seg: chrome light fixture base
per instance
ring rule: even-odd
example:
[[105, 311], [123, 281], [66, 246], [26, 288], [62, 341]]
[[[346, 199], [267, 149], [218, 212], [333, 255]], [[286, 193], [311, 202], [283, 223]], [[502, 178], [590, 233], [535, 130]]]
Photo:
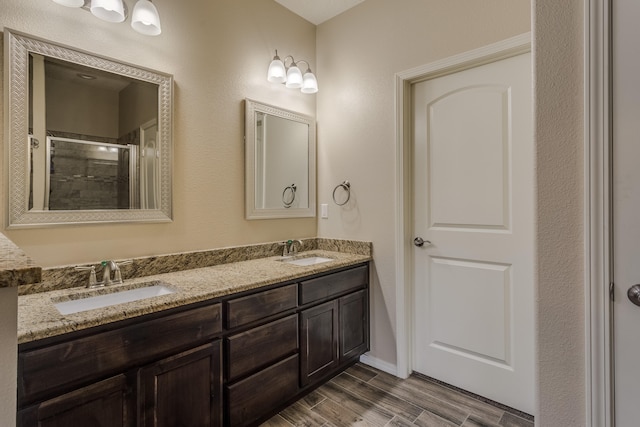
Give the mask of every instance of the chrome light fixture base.
[[[267, 76], [267, 80], [272, 83], [284, 84], [288, 88], [300, 89], [302, 93], [311, 94], [318, 92], [318, 84], [316, 76], [311, 71], [309, 63], [304, 60], [297, 61], [290, 55], [281, 60], [276, 50], [275, 55], [269, 66]], [[303, 74], [298, 66], [299, 63], [304, 63], [308, 66]], [[288, 67], [285, 65], [287, 60], [291, 61]]]

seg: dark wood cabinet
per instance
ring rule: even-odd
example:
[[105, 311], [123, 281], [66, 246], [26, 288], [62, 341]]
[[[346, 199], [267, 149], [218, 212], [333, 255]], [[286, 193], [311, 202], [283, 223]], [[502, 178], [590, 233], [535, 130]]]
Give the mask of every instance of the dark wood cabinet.
[[18, 357], [18, 399], [23, 405], [56, 393], [62, 393], [87, 384], [96, 379], [123, 372], [139, 365], [212, 339], [222, 332], [221, 304], [214, 304], [169, 314], [151, 319], [138, 321], [122, 327], [100, 328], [94, 333], [78, 336], [73, 335], [65, 340], [63, 335], [59, 341], [48, 345], [39, 346], [35, 343], [26, 349], [20, 351]]
[[139, 427], [188, 427], [192, 426], [205, 427], [221, 426], [222, 420], [221, 341], [216, 341], [156, 362], [140, 369], [138, 375]]
[[277, 361], [298, 351], [298, 314], [293, 314], [266, 324], [226, 338], [226, 369], [228, 381], [233, 381], [254, 371], [265, 367]]
[[287, 282], [120, 322], [20, 345], [18, 357], [18, 427], [181, 427], [254, 426], [265, 420], [358, 359], [369, 348], [368, 264], [360, 264]]
[[54, 342], [36, 342], [21, 346], [19, 353], [18, 419], [20, 427], [69, 427], [74, 426], [125, 427], [174, 427], [181, 426], [216, 427], [222, 424], [221, 340], [222, 326], [221, 303], [207, 305], [170, 311], [166, 313], [97, 328], [96, 332], [84, 331], [54, 338]]
[[291, 283], [233, 298], [224, 302], [226, 319], [225, 324], [228, 334], [225, 340], [225, 426], [250, 426], [256, 423], [284, 402], [294, 397], [298, 392], [299, 339], [298, 335], [298, 283]]
[[367, 265], [363, 265], [309, 279], [300, 282], [300, 304], [302, 305], [338, 296], [347, 292], [358, 290], [368, 286], [369, 280], [369, 270]]
[[339, 366], [351, 363], [369, 349], [369, 329], [368, 294], [366, 290], [361, 290], [301, 311], [301, 384], [305, 386], [321, 380], [337, 370]]
[[267, 318], [297, 307], [297, 284], [290, 284], [271, 289], [257, 292], [241, 297], [225, 301], [226, 320], [224, 325], [228, 329], [232, 329], [258, 321], [263, 321]]
[[301, 328], [301, 385], [305, 386], [318, 379], [322, 378], [337, 367], [339, 358], [338, 347], [338, 302], [333, 300], [305, 310], [300, 314]]
[[104, 427], [129, 427], [135, 425], [135, 412], [132, 388], [126, 376], [122, 374], [47, 400], [22, 410], [18, 412], [17, 423], [18, 427], [60, 427], [81, 426]]
[[242, 380], [227, 386], [226, 390], [229, 403], [225, 425], [236, 427], [255, 425], [260, 420], [266, 416], [271, 414], [285, 403], [291, 400], [298, 393], [298, 370], [299, 362], [298, 355], [295, 354], [254, 374]]
[[369, 324], [368, 293], [365, 289], [343, 297], [339, 298], [339, 329], [340, 343], [339, 347], [341, 364], [347, 363], [354, 358], [358, 357], [369, 349]]

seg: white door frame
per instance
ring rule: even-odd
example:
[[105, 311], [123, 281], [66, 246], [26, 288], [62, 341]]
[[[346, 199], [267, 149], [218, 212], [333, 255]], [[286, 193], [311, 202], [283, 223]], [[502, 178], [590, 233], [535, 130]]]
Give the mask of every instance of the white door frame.
[[502, 41], [425, 65], [397, 73], [395, 77], [396, 171], [396, 259], [397, 263], [396, 276], [396, 346], [397, 357], [396, 375], [405, 379], [411, 373], [413, 365], [411, 358], [412, 352], [413, 317], [412, 300], [413, 267], [411, 261], [412, 257], [407, 255], [411, 248], [413, 237], [411, 211], [412, 175], [410, 158], [411, 146], [411, 85], [417, 82], [442, 76], [531, 51], [531, 33], [529, 32]]
[[585, 295], [585, 365], [586, 425], [594, 427], [612, 427], [614, 423], [613, 397], [612, 328], [609, 286], [612, 280], [611, 261], [611, 181], [610, 176], [611, 142], [611, 108], [610, 71], [611, 39], [610, 32], [611, 0], [585, 0], [584, 53], [584, 137], [585, 169], [584, 173], [585, 251]]

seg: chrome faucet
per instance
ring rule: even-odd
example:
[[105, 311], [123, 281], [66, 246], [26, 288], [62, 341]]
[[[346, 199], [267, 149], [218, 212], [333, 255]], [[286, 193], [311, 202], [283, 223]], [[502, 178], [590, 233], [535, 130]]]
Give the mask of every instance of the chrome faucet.
[[112, 284], [111, 277], [111, 272], [117, 270], [119, 270], [118, 265], [113, 261], [102, 261], [101, 265], [103, 266], [102, 280], [102, 284], [104, 285], [108, 285]]
[[[102, 284], [104, 285], [119, 284], [123, 283], [120, 266], [132, 263], [132, 260], [124, 261], [117, 263], [111, 260], [112, 261], [102, 261], [101, 265], [103, 266]], [[111, 274], [113, 271], [113, 281], [111, 278]]]
[[280, 244], [283, 246], [283, 251], [282, 255], [283, 257], [290, 256], [297, 254], [298, 250], [296, 247], [296, 242], [298, 242], [301, 250], [303, 246], [303, 244], [302, 240], [297, 239], [295, 240], [289, 240]]
[[291, 242], [289, 252], [290, 255], [295, 255], [298, 251], [298, 249], [296, 247], [296, 242], [299, 243], [299, 249], [302, 250], [303, 244], [302, 240], [296, 239]]

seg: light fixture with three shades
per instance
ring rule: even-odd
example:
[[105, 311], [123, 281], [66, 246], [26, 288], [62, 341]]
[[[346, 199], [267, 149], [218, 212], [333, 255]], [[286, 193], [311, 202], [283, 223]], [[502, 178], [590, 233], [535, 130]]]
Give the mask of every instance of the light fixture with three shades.
[[[85, 3], [92, 14], [97, 17], [107, 22], [118, 23], [122, 22], [126, 19], [125, 6], [122, 0], [82, 0], [53, 0], [54, 2], [68, 7], [79, 8], [85, 7]], [[157, 10], [150, 0], [138, 0], [133, 9], [131, 16], [131, 27], [139, 33], [152, 36], [159, 35], [161, 32], [160, 18]]]
[[[299, 88], [302, 93], [310, 94], [318, 92], [318, 85], [316, 77], [311, 71], [309, 63], [304, 60], [295, 61], [293, 57], [289, 55], [283, 60], [280, 59], [276, 49], [276, 53], [270, 64], [268, 70], [267, 81], [274, 83], [284, 83], [287, 88]], [[305, 63], [307, 68], [303, 75], [297, 63]], [[290, 58], [291, 62], [287, 68], [286, 63]]]

